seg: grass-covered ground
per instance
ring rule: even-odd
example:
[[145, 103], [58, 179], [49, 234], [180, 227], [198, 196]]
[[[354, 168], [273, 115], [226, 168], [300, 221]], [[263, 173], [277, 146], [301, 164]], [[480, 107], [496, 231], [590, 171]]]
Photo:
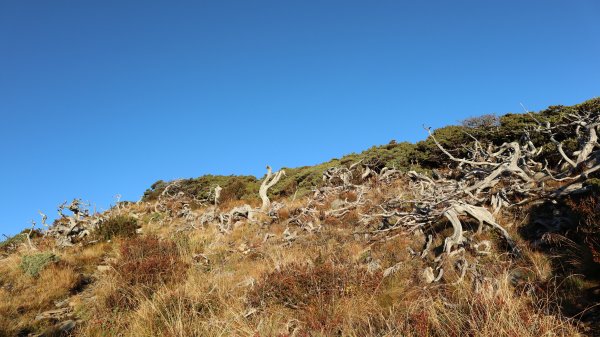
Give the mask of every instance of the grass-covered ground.
[[[402, 178], [383, 184], [371, 179], [366, 197], [369, 202], [338, 217], [328, 214], [342, 200], [356, 200], [352, 190], [330, 195], [316, 206], [316, 231], [296, 227], [289, 221], [311, 202], [311, 191], [323, 185], [322, 174], [327, 168], [361, 161], [376, 171], [385, 167], [426, 172], [443, 169], [450, 163], [430, 139], [415, 144], [393, 142], [316, 166], [286, 169], [287, 175], [270, 190], [271, 199], [282, 204], [276, 215], [236, 222], [228, 233], [209, 223], [204, 224], [180, 215], [184, 203], [172, 202], [157, 207], [157, 200], [168, 183], [159, 181], [148, 190], [140, 203], [123, 203], [107, 211], [99, 229], [72, 247], [58, 248], [54, 239], [35, 232], [27, 239], [28, 230], [0, 244], [0, 336], [54, 335], [99, 336], [567, 336], [595, 335], [600, 327], [600, 253], [600, 196], [593, 176], [587, 182], [595, 186], [588, 193], [567, 198], [557, 203], [541, 203], [523, 206], [501, 213], [496, 220], [515, 238], [522, 253], [518, 258], [506, 253], [495, 234], [488, 231], [476, 235], [478, 239], [492, 242], [492, 254], [469, 262], [484, 273], [476, 277], [468, 273], [463, 278], [449, 265], [440, 283], [423, 283], [424, 259], [413, 256], [410, 251], [422, 251], [423, 234], [391, 233], [383, 239], [372, 240], [359, 219], [381, 200], [405, 194], [408, 186]], [[260, 179], [248, 176], [207, 176], [183, 181], [178, 188], [191, 204], [192, 214], [201, 215], [214, 211], [214, 206], [198, 201], [209, 197], [216, 184], [223, 188], [218, 210], [224, 214], [234, 207], [247, 204], [257, 208]], [[526, 128], [532, 119], [515, 113], [497, 118], [470, 119], [462, 125], [436, 130], [436, 137], [458, 157], [472, 137], [498, 144], [521, 136], [516, 130]], [[535, 115], [539, 119], [558, 120], [574, 109], [600, 109], [599, 98], [573, 107], [552, 107]], [[541, 230], [537, 220], [559, 216], [570, 218], [572, 225], [549, 233]], [[536, 138], [543, 145], [547, 162], [558, 162], [553, 145]], [[66, 333], [60, 331], [70, 320], [75, 326]], [[445, 223], [440, 223], [441, 233], [451, 231]], [[441, 248], [443, 234], [432, 245]], [[571, 140], [562, 139], [568, 152]], [[290, 231], [298, 236], [287, 240]], [[394, 266], [394, 274], [384, 272]]]

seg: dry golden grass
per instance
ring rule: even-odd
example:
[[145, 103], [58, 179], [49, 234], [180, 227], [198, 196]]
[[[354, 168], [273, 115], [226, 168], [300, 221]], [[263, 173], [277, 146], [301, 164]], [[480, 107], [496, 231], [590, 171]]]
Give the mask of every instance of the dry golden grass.
[[68, 264], [73, 266], [77, 266], [82, 269], [81, 272], [91, 274], [96, 270], [96, 266], [102, 263], [107, 256], [114, 255], [113, 250], [114, 246], [106, 242], [101, 242], [99, 243], [82, 247], [75, 247], [70, 249], [68, 253], [62, 255], [62, 260]]
[[[501, 281], [484, 286], [480, 292], [474, 292], [470, 282], [453, 285], [424, 287], [419, 278], [423, 265], [422, 261], [410, 258], [403, 248], [412, 241], [410, 237], [398, 237], [389, 241], [371, 245], [353, 240], [352, 231], [333, 229], [323, 233], [315, 240], [301, 240], [285, 248], [278, 239], [258, 243], [253, 239], [260, 238], [265, 231], [274, 232], [275, 225], [264, 229], [257, 226], [241, 226], [226, 236], [212, 229], [194, 231], [183, 237], [174, 237], [182, 259], [191, 265], [183, 281], [160, 285], [154, 292], [146, 292], [141, 285], [125, 286], [118, 273], [110, 272], [102, 275], [89, 289], [96, 299], [92, 302], [78, 301], [75, 309], [82, 320], [75, 335], [93, 336], [333, 336], [577, 336], [577, 331], [573, 324], [557, 315], [549, 314], [544, 305], [547, 301], [519, 291], [510, 284], [506, 260], [502, 257], [486, 262], [496, 266], [488, 271]], [[28, 325], [37, 311], [52, 308], [52, 301], [71, 296], [70, 289], [77, 283], [78, 275], [70, 265], [75, 263], [92, 266], [112, 251], [110, 245], [101, 244], [69, 251], [72, 256], [63, 256], [63, 265], [58, 264], [43, 271], [37, 280], [23, 274], [18, 268], [19, 256], [11, 256], [0, 264], [3, 279], [18, 283], [29, 291], [16, 295], [0, 287], [0, 330], [9, 335], [28, 327], [34, 331], [37, 327]], [[267, 300], [262, 304], [252, 303], [250, 295], [269, 281], [268, 275], [300, 264], [311, 270], [316, 262], [332, 266], [336, 274], [319, 273], [320, 277], [344, 277], [350, 280], [334, 292], [323, 293], [322, 287], [330, 281], [303, 282], [309, 273], [289, 274], [289, 282], [301, 282], [305, 286], [296, 294], [309, 293], [314, 295], [310, 302], [294, 306], [267, 299], [274, 295], [267, 287], [262, 294]], [[363, 283], [354, 283], [353, 278], [364, 277], [355, 271], [368, 259], [378, 260], [384, 268], [398, 261], [405, 261], [394, 275], [365, 288]], [[539, 279], [548, 278], [550, 271], [547, 259], [539, 253], [526, 252], [532, 262], [526, 266]], [[136, 305], [129, 307], [114, 308], [109, 299], [118, 291], [124, 291]], [[255, 255], [238, 249], [243, 242]], [[24, 315], [16, 310], [28, 302]], [[203, 254], [208, 260], [198, 259], [196, 254]], [[456, 277], [449, 269], [448, 278]]]
[[[537, 291], [538, 286], [552, 278], [552, 265], [546, 255], [524, 248], [524, 259], [517, 262], [505, 255], [496, 254], [480, 259], [484, 279], [476, 291], [472, 277], [468, 274], [464, 282], [452, 285], [460, 275], [450, 262], [445, 267], [444, 282], [426, 286], [420, 278], [427, 261], [410, 256], [407, 246], [419, 252], [423, 238], [410, 235], [398, 235], [389, 240], [370, 242], [354, 235], [357, 212], [350, 212], [348, 217], [329, 224], [326, 218], [320, 232], [310, 234], [284, 222], [299, 208], [305, 205], [305, 200], [286, 201], [278, 222], [247, 223], [234, 227], [231, 233], [221, 234], [215, 225], [175, 234], [183, 224], [182, 218], [165, 223], [149, 220], [154, 210], [143, 205], [130, 205], [119, 212], [145, 212], [140, 221], [144, 235], [130, 241], [118, 240], [60, 251], [61, 261], [47, 268], [36, 279], [26, 275], [18, 267], [21, 253], [17, 252], [0, 261], [0, 336], [12, 336], [21, 331], [42, 331], [49, 322], [31, 323], [39, 312], [53, 308], [55, 300], [71, 299], [79, 322], [75, 336], [278, 336], [412, 336], [416, 337], [487, 336], [501, 337], [578, 336], [577, 325], [560, 315], [550, 297], [551, 290]], [[144, 271], [133, 268], [134, 278], [125, 276], [123, 246], [141, 243], [147, 236], [158, 236], [168, 247], [169, 256], [186, 268], [165, 269], [177, 275], [151, 284], [135, 282]], [[377, 200], [396, 195], [404, 188], [402, 184], [383, 185], [368, 196], [368, 200]], [[282, 234], [287, 227], [301, 235], [291, 244], [283, 242]], [[95, 280], [84, 291], [85, 295], [76, 293], [83, 274]], [[510, 281], [515, 270], [528, 277], [515, 286]], [[383, 279], [381, 271], [398, 263], [397, 272]], [[98, 273], [97, 266], [106, 263], [110, 259], [113, 270]], [[229, 201], [219, 207], [224, 210], [242, 204], [238, 201]], [[376, 262], [382, 267], [368, 275], [367, 264]], [[494, 236], [484, 232], [476, 238], [494, 240]], [[339, 197], [351, 200], [357, 196], [347, 194]], [[334, 198], [320, 208], [327, 210]], [[275, 236], [265, 241], [267, 232]]]
[[54, 308], [54, 301], [63, 300], [69, 297], [71, 293], [82, 281], [81, 274], [77, 273], [74, 268], [63, 263], [48, 266], [36, 277], [32, 277], [24, 273], [19, 267], [20, 256], [14, 255], [1, 261], [0, 268], [0, 320], [0, 335], [12, 336], [24, 331], [35, 330], [39, 325], [45, 322], [34, 322], [34, 317], [42, 311]]

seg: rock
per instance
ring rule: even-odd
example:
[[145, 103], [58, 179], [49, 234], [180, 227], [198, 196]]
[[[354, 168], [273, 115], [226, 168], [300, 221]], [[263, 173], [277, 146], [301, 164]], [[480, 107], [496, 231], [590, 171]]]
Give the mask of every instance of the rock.
[[70, 310], [72, 310], [68, 307], [63, 307], [65, 308], [62, 308], [46, 311], [37, 315], [34, 320], [37, 321], [49, 319], [61, 319], [69, 316], [70, 314]]
[[40, 334], [34, 334], [36, 335], [31, 334], [28, 336], [33, 337], [39, 337], [62, 336], [69, 336], [70, 334], [76, 326], [78, 322], [71, 320], [67, 320], [56, 324], [46, 330]]
[[59, 301], [55, 301], [54, 303], [57, 308], [63, 308], [68, 306], [69, 304], [69, 299], [64, 299], [66, 300]]
[[367, 265], [367, 272], [371, 274], [372, 274], [381, 269], [381, 265], [378, 260], [371, 260]]
[[109, 272], [112, 268], [111, 266], [107, 265], [98, 265], [97, 268], [98, 271], [101, 272]]
[[76, 325], [76, 322], [72, 320], [68, 320], [58, 324], [58, 330], [63, 333], [67, 333], [74, 329]]

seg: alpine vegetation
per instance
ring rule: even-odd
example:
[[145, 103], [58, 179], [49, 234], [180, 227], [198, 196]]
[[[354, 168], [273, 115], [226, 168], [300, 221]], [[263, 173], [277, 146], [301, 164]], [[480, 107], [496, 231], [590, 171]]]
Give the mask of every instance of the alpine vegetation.
[[597, 336], [600, 330], [600, 99], [596, 98], [574, 106], [553, 106], [543, 111], [469, 118], [459, 125], [434, 130], [425, 126], [422, 134], [428, 138], [415, 144], [393, 142], [314, 166], [274, 170], [267, 165], [265, 176], [211, 176], [155, 182], [138, 202], [118, 202], [106, 212], [94, 212], [80, 198], [58, 206], [60, 217], [43, 230], [31, 229], [0, 243], [0, 336], [484, 336]]

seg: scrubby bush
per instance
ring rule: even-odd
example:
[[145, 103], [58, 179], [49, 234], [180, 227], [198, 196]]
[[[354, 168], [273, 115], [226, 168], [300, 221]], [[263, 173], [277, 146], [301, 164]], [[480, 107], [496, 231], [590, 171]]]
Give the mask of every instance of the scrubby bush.
[[188, 266], [181, 258], [178, 248], [175, 242], [168, 240], [161, 240], [153, 235], [147, 237], [127, 238], [120, 243], [120, 257], [112, 265], [117, 274], [117, 278], [119, 285], [107, 294], [104, 300], [106, 306], [115, 310], [130, 310], [135, 308], [146, 298], [151, 297], [160, 286], [175, 284], [185, 279]]
[[468, 128], [475, 129], [479, 128], [488, 129], [499, 126], [500, 122], [499, 117], [493, 114], [486, 114], [481, 116], [468, 118], [461, 121], [461, 125]]
[[130, 237], [135, 235], [138, 227], [138, 223], [136, 218], [126, 215], [116, 215], [111, 217], [100, 225], [97, 231], [97, 235], [101, 238], [105, 240], [109, 240], [115, 237]]
[[300, 334], [312, 335], [319, 330], [324, 336], [339, 335], [345, 319], [339, 303], [368, 294], [376, 294], [382, 279], [381, 272], [371, 273], [353, 264], [335, 264], [331, 262], [321, 262], [317, 260], [314, 265], [293, 263], [273, 272], [266, 274], [256, 287], [251, 290], [247, 298], [252, 306], [280, 305], [297, 310], [297, 317], [305, 327]]
[[236, 200], [240, 200], [245, 197], [249, 196], [252, 192], [254, 186], [249, 186], [248, 181], [238, 180], [234, 180], [230, 183], [225, 185], [222, 189], [219, 201], [223, 203], [224, 202]]
[[7, 237], [6, 240], [0, 242], [0, 250], [5, 251], [14, 249], [19, 245], [25, 241], [26, 237], [26, 233], [22, 232], [20, 233], [15, 235], [11, 237]]
[[600, 278], [600, 193], [598, 193], [598, 179], [590, 179], [589, 186], [591, 187], [591, 191], [583, 195], [570, 197], [566, 202], [575, 219], [578, 223], [576, 233], [565, 233], [569, 238], [579, 246], [574, 262], [579, 266], [580, 272], [596, 278]]
[[26, 229], [17, 234], [11, 237], [7, 237], [6, 240], [0, 242], [0, 251], [8, 251], [13, 250], [26, 241], [28, 234], [31, 238], [40, 237], [41, 233], [37, 230], [30, 231], [30, 229]]
[[[182, 192], [185, 196], [198, 199], [209, 199], [214, 188], [218, 185], [223, 188], [222, 194], [228, 194], [232, 197], [239, 199], [254, 198], [258, 198], [259, 183], [257, 178], [253, 176], [239, 176], [206, 175], [196, 178], [182, 179], [178, 187], [168, 191], [172, 193]], [[150, 189], [146, 190], [143, 197], [142, 201], [149, 201], [156, 200], [170, 183], [159, 180], [152, 185]]]
[[133, 286], [137, 285], [150, 286], [182, 280], [185, 276], [187, 266], [182, 260], [178, 250], [177, 246], [173, 241], [163, 240], [153, 236], [125, 240], [121, 243], [120, 252], [120, 258], [114, 267], [125, 284]]
[[23, 256], [21, 262], [19, 266], [23, 271], [25, 273], [33, 277], [37, 277], [39, 274], [46, 266], [59, 260], [57, 256], [50, 252], [35, 253], [37, 254], [27, 255]]
[[329, 262], [317, 263], [313, 266], [307, 264], [293, 263], [273, 272], [266, 274], [261, 282], [248, 296], [250, 303], [255, 306], [274, 303], [294, 308], [309, 306], [317, 301], [332, 301], [336, 298], [347, 297], [362, 293], [371, 293], [377, 289], [382, 277], [381, 273], [369, 273], [365, 270], [353, 265], [335, 265]]
[[[462, 126], [448, 126], [434, 130], [434, 135], [439, 143], [446, 149], [458, 157], [463, 157], [467, 155], [466, 147], [474, 141], [469, 134], [473, 135], [473, 130], [469, 130]], [[425, 140], [417, 143], [415, 157], [419, 162], [422, 165], [428, 168], [436, 168], [444, 165], [450, 161], [447, 155], [440, 150], [431, 137], [429, 137]]]

